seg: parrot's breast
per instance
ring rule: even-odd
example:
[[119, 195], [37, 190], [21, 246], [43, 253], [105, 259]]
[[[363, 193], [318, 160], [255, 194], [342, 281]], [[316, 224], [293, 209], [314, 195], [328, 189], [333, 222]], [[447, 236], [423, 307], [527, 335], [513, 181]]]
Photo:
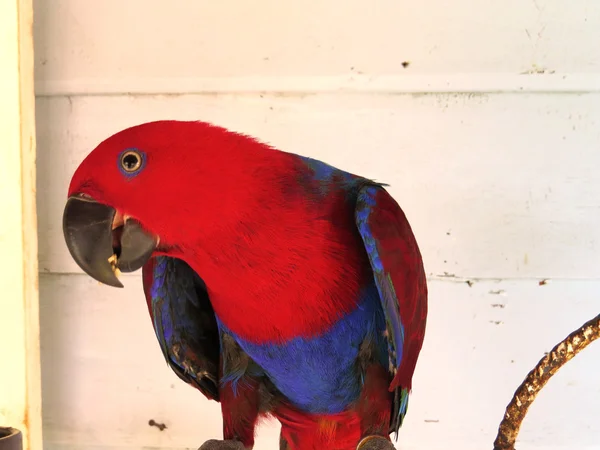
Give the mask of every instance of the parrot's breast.
[[[361, 343], [366, 339], [374, 340], [381, 356], [387, 354], [384, 337], [385, 323], [376, 286], [371, 284], [360, 292], [360, 301], [355, 309], [341, 318], [331, 327], [321, 335], [311, 338], [294, 338], [282, 344], [254, 344], [238, 337], [219, 322], [222, 331], [233, 336], [240, 346], [264, 371], [276, 388], [293, 404], [306, 412], [332, 414], [344, 411], [352, 402], [356, 401], [362, 388], [362, 383], [358, 369], [357, 360]], [[380, 359], [382, 364], [387, 366], [387, 355]]]

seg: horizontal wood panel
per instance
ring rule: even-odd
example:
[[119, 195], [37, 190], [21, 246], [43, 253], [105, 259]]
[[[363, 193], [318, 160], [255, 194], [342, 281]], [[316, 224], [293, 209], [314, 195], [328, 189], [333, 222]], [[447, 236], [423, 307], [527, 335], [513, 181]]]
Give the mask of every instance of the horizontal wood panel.
[[[140, 276], [128, 276], [124, 290], [101, 286], [84, 275], [42, 275], [40, 279], [45, 448], [53, 450], [102, 449], [197, 448], [203, 440], [220, 435], [221, 427], [218, 404], [206, 400], [176, 377], [165, 364], [152, 329], [142, 292]], [[543, 354], [573, 330], [597, 314], [599, 281], [553, 282], [543, 286], [526, 281], [476, 283], [472, 286], [433, 280], [430, 284], [430, 312], [426, 340], [415, 378], [409, 411], [396, 448], [409, 450], [461, 448], [467, 450], [490, 448], [506, 405], [518, 385]], [[600, 344], [593, 344], [557, 373], [535, 402], [523, 426], [518, 448], [564, 450], [595, 448], [600, 438], [597, 373], [600, 369]], [[276, 448], [278, 429], [274, 423], [260, 428], [257, 450]], [[150, 419], [168, 426], [163, 432], [147, 424]]]
[[143, 95], [224, 94], [294, 94], [298, 95], [324, 93], [393, 95], [410, 93], [423, 94], [442, 93], [446, 94], [463, 93], [506, 93], [575, 94], [600, 92], [600, 74], [514, 74], [500, 73], [494, 74], [397, 75], [391, 76], [348, 75], [303, 77], [291, 76], [256, 76], [197, 78], [139, 78], [112, 80], [99, 80], [91, 83], [85, 80], [40, 80], [36, 85], [37, 97], [71, 96], [109, 96], [128, 94]]
[[600, 124], [600, 95], [333, 95], [224, 95], [38, 98], [37, 104], [38, 140], [38, 193], [40, 270], [47, 272], [80, 272], [67, 253], [61, 230], [62, 210], [70, 177], [81, 160], [99, 142], [116, 131], [141, 122], [167, 118], [211, 121], [258, 137], [284, 150], [319, 158], [350, 171], [391, 184], [390, 191], [405, 210], [421, 245], [428, 274], [433, 277], [495, 278], [597, 278], [600, 265], [600, 184], [598, 180]]
[[367, 3], [357, 0], [323, 2], [316, 0], [303, 2], [267, 0], [257, 5], [229, 0], [217, 2], [185, 0], [166, 2], [126, 1], [106, 0], [93, 6], [77, 0], [58, 0], [51, 2], [35, 0], [36, 81], [39, 93], [60, 90], [88, 92], [106, 89], [127, 92], [141, 84], [149, 91], [177, 89], [182, 81], [199, 86], [204, 78], [253, 77], [366, 75], [370, 76], [393, 75], [417, 77], [427, 75], [444, 77], [455, 74], [518, 74], [523, 73], [598, 74], [600, 66], [600, 48], [597, 44], [597, 31], [600, 26], [600, 11], [591, 0], [539, 0], [531, 1], [457, 0], [450, 7], [444, 0], [429, 0], [418, 2], [383, 0]]

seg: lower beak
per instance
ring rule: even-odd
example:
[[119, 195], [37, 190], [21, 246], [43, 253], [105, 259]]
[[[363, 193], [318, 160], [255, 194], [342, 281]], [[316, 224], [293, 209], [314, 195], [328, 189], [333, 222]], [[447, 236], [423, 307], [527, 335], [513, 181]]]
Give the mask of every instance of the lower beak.
[[[97, 202], [90, 198], [74, 195], [69, 198], [66, 204], [63, 216], [63, 230], [66, 243], [71, 255], [80, 268], [91, 277], [102, 283], [116, 287], [123, 287], [115, 272], [115, 267], [124, 272], [132, 272], [141, 268], [151, 256], [159, 241], [154, 236], [143, 230], [137, 221], [130, 219], [123, 224], [122, 233], [117, 234], [113, 228], [116, 212], [114, 208]], [[116, 255], [116, 266], [109, 261]]]

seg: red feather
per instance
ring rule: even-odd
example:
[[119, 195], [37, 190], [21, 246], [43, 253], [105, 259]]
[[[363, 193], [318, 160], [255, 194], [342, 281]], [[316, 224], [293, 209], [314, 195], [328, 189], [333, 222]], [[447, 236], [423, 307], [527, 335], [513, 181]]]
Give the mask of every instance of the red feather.
[[[332, 192], [325, 201], [311, 201], [303, 184], [294, 181], [294, 176], [302, 177], [307, 171], [296, 155], [278, 151], [251, 138], [200, 122], [166, 122], [146, 124], [124, 130], [101, 143], [81, 164], [73, 176], [68, 195], [79, 192], [109, 204], [124, 214], [137, 219], [161, 240], [158, 253], [184, 259], [205, 280], [214, 309], [225, 325], [240, 337], [256, 343], [284, 341], [297, 336], [312, 337], [330, 327], [340, 316], [353, 310], [358, 302], [354, 293], [372, 277], [362, 243], [356, 231], [352, 210], [344, 206], [342, 189]], [[125, 179], [117, 168], [119, 152], [133, 147], [145, 152], [148, 159], [147, 167], [134, 179]], [[190, 141], [189, 135], [198, 136], [197, 140]], [[288, 289], [293, 284], [301, 289]]]
[[412, 378], [424, 339], [428, 307], [427, 300], [427, 282], [422, 259], [418, 245], [407, 218], [395, 200], [385, 190], [379, 189], [376, 196], [376, 213], [371, 214], [369, 221], [369, 226], [378, 243], [379, 253], [382, 263], [390, 277], [398, 300], [398, 309], [404, 328], [404, 344], [402, 360], [390, 388], [392, 390], [399, 386], [411, 390], [412, 386]]

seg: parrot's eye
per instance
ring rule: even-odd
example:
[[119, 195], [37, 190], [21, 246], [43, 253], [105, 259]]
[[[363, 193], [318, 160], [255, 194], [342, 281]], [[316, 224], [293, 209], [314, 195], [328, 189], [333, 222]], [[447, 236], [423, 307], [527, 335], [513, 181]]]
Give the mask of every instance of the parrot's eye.
[[132, 174], [138, 171], [142, 167], [143, 159], [141, 154], [136, 150], [128, 150], [123, 153], [120, 158], [120, 164], [122, 169], [128, 174]]

